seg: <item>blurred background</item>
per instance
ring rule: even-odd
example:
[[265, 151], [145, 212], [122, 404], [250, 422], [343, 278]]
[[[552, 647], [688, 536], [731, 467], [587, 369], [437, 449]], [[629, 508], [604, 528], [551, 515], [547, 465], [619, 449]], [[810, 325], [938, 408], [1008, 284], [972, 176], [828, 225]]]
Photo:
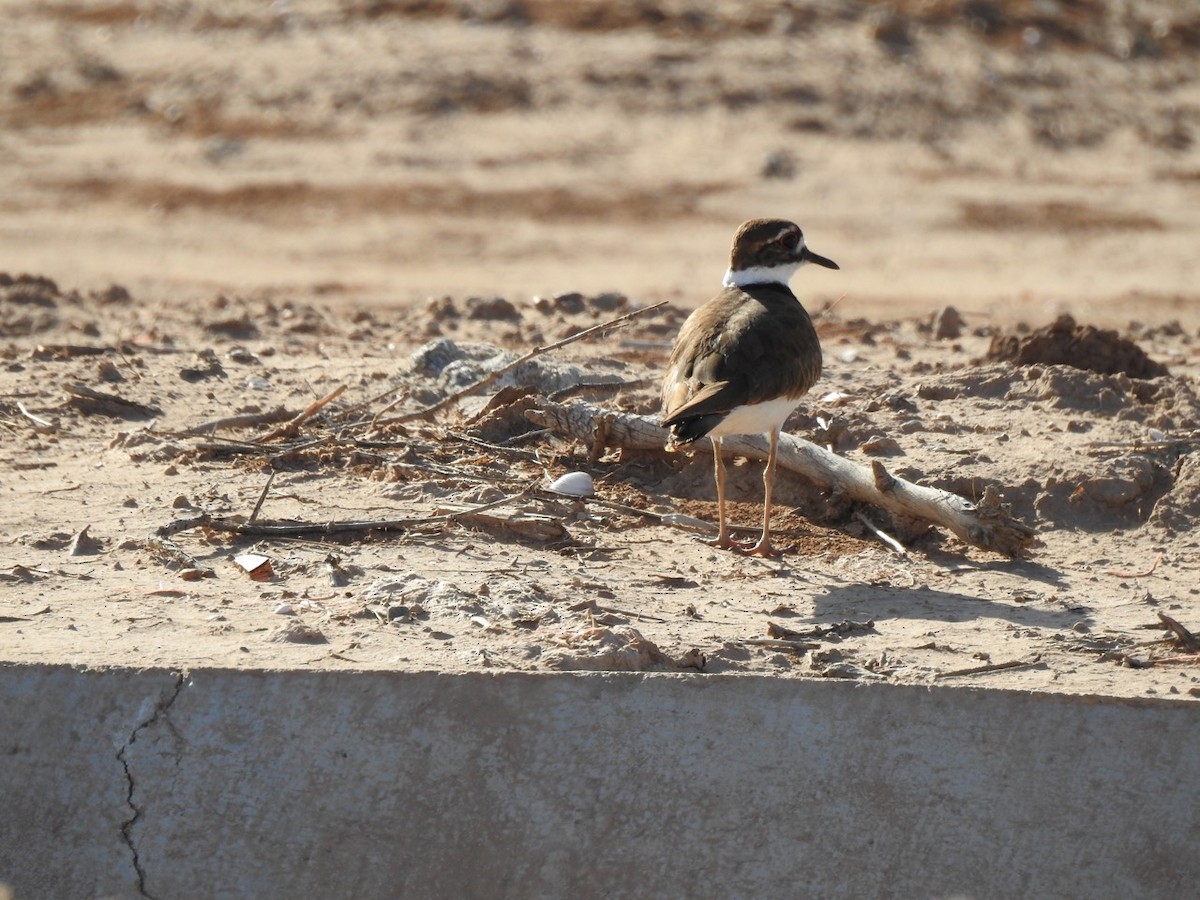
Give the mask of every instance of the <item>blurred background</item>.
[[808, 2], [641, 0], [289, 0], [47, 2], [0, 2], [0, 270], [47, 275], [66, 287], [98, 288], [110, 283], [182, 302], [221, 291], [372, 305], [420, 305], [430, 296], [502, 295], [514, 300], [563, 291], [621, 291], [642, 302], [702, 303], [719, 287], [733, 230], [745, 218], [769, 214], [799, 221], [813, 249], [840, 262], [842, 272], [807, 269], [792, 284], [803, 299], [838, 300], [840, 315], [893, 318], [952, 303], [968, 315], [1041, 324], [1062, 310], [1096, 324], [1200, 319], [1200, 5], [1169, 0], [812, 0]]

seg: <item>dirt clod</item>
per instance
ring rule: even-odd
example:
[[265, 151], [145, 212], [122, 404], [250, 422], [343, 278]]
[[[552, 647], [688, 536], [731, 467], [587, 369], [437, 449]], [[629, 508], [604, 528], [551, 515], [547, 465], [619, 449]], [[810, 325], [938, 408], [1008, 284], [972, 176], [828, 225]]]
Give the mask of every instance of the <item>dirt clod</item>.
[[1046, 364], [1070, 366], [1103, 374], [1123, 373], [1132, 378], [1149, 379], [1169, 375], [1169, 369], [1153, 360], [1133, 341], [1120, 337], [1115, 330], [1100, 329], [1089, 325], [1078, 325], [1071, 315], [1061, 315], [1051, 324], [1025, 335], [996, 335], [992, 340], [986, 355], [987, 360], [1007, 361], [1020, 365]]

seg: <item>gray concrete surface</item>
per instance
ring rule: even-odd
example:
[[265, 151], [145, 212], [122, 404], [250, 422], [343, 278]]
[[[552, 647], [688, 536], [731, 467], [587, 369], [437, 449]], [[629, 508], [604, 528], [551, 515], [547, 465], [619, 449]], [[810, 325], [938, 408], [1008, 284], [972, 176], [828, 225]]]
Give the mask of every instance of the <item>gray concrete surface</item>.
[[1192, 897], [1200, 877], [1200, 703], [1134, 702], [1014, 693], [726, 676], [368, 673], [99, 671], [16, 665], [0, 668], [0, 877], [20, 899], [97, 897], [704, 897]]

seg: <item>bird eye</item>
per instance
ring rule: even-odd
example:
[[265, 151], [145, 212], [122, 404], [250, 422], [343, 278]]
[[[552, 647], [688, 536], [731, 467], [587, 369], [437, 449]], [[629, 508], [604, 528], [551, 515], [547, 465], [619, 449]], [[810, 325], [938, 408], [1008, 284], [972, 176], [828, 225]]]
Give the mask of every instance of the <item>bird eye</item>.
[[787, 231], [781, 235], [779, 241], [784, 248], [789, 251], [794, 251], [798, 245], [799, 237], [798, 233], [794, 231]]

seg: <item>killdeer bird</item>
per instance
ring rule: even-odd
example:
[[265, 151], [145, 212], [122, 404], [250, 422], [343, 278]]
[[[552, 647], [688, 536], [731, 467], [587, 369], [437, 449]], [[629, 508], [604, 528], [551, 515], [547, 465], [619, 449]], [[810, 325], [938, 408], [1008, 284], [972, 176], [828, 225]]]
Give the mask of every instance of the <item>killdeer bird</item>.
[[[810, 317], [787, 284], [797, 269], [809, 262], [837, 270], [838, 264], [808, 250], [800, 227], [786, 220], [757, 219], [743, 223], [734, 237], [724, 290], [691, 314], [680, 331], [670, 357], [662, 391], [662, 425], [671, 429], [668, 448], [689, 444], [706, 436], [712, 439], [720, 532], [712, 545], [760, 556], [776, 555], [770, 541], [772, 487], [780, 428], [821, 374], [822, 356], [819, 340]], [[764, 472], [764, 509], [762, 538], [748, 549], [732, 541], [725, 511], [725, 468], [720, 450], [723, 436], [760, 433], [769, 435], [769, 456]]]

